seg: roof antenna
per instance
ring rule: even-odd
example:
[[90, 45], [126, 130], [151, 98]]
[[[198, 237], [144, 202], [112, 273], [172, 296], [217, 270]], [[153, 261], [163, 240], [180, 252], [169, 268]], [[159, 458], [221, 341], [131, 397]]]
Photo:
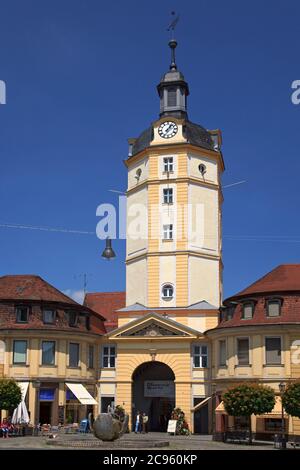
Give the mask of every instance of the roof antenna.
[[167, 30], [171, 32], [171, 39], [169, 42], [169, 46], [171, 49], [171, 61], [170, 70], [177, 70], [176, 62], [175, 57], [175, 50], [177, 46], [177, 41], [175, 40], [174, 33], [175, 28], [179, 20], [179, 15], [175, 16], [176, 15], [175, 11], [172, 11], [171, 14], [172, 16], [172, 20]]

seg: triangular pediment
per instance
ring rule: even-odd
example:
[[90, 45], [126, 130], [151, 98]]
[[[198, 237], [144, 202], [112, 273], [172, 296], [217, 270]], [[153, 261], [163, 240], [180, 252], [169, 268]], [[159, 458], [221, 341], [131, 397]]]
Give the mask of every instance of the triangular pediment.
[[150, 313], [132, 321], [112, 331], [107, 335], [112, 339], [123, 338], [157, 338], [161, 337], [168, 338], [180, 337], [193, 338], [197, 338], [200, 334], [199, 332], [177, 322], [171, 319], [155, 313]]

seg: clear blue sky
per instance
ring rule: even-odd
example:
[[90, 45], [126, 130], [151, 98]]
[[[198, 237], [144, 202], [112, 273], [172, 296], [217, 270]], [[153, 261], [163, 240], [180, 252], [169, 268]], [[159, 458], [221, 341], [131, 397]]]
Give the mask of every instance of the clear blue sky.
[[[0, 77], [7, 85], [7, 104], [0, 107], [0, 222], [96, 231], [96, 206], [103, 202], [117, 202], [117, 196], [107, 189], [126, 189], [126, 170], [122, 162], [127, 155], [127, 138], [136, 136], [158, 117], [159, 107], [156, 85], [169, 64], [167, 23], [172, 9], [179, 11], [180, 19], [176, 35], [178, 41], [177, 62], [190, 85], [189, 118], [209, 128], [220, 128], [223, 133], [223, 149], [226, 168], [223, 184], [247, 179], [245, 184], [224, 190], [223, 232], [224, 274], [225, 296], [231, 295], [281, 263], [296, 263], [300, 261], [299, 175], [300, 171], [299, 137], [300, 107], [291, 103], [291, 82], [300, 78], [298, 45], [299, 33], [300, 3], [296, 0], [258, 1], [223, 0], [207, 1], [132, 0], [108, 2], [93, 0], [1, 0]], [[118, 241], [114, 244], [118, 257], [112, 264], [101, 259], [103, 244], [96, 236], [17, 229], [0, 228], [0, 274], [37, 273], [62, 290], [81, 290], [83, 281], [80, 273], [88, 273], [88, 291], [124, 290], [125, 286], [125, 241]]]

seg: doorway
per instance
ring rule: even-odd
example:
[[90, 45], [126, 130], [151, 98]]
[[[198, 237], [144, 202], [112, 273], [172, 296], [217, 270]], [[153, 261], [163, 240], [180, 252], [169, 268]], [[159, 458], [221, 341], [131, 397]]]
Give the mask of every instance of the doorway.
[[171, 368], [165, 364], [157, 361], [151, 361], [142, 364], [135, 370], [132, 377], [133, 381], [133, 386], [132, 395], [133, 399], [132, 406], [132, 423], [134, 428], [135, 419], [138, 412], [147, 414], [149, 418], [149, 431], [155, 431], [166, 432], [169, 420], [172, 412], [175, 407], [175, 376]]
[[[194, 433], [197, 434], [209, 434], [209, 410], [208, 403], [204, 404], [204, 405], [194, 412]], [[194, 406], [195, 406], [200, 403], [205, 399], [203, 398], [194, 398]]]
[[47, 402], [48, 401], [42, 401], [44, 402], [40, 402], [40, 407], [39, 420], [41, 424], [51, 424], [52, 414], [52, 403], [51, 401]]

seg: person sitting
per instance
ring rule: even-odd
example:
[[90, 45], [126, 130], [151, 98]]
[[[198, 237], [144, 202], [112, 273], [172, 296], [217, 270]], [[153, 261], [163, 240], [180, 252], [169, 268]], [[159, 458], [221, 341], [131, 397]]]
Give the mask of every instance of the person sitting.
[[3, 438], [7, 438], [9, 437], [9, 433], [12, 429], [12, 425], [9, 422], [7, 418], [3, 418], [3, 420], [0, 426], [2, 432], [2, 436]]

